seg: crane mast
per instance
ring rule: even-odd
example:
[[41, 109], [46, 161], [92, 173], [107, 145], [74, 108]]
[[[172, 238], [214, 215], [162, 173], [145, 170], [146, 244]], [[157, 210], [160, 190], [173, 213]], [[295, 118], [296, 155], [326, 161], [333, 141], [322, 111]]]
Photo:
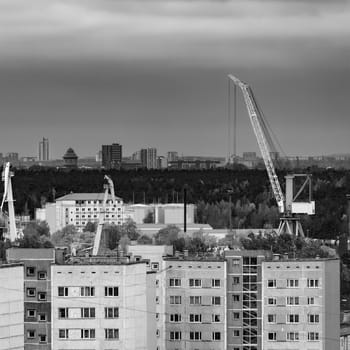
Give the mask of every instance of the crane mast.
[[253, 129], [255, 135], [261, 152], [271, 185], [280, 213], [285, 213], [285, 201], [283, 193], [277, 176], [275, 170], [271, 157], [269, 147], [259, 119], [261, 119], [260, 113], [255, 101], [253, 93], [251, 89], [248, 85], [232, 75], [228, 75], [229, 79], [237, 86], [242, 90], [243, 95], [247, 109]]

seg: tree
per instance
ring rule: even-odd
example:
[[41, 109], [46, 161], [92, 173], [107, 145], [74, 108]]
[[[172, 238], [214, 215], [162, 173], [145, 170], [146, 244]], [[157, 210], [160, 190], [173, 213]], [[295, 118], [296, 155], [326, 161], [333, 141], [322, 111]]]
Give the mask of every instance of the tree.
[[112, 224], [110, 225], [104, 225], [103, 232], [102, 230], [102, 235], [104, 238], [106, 243], [106, 247], [109, 249], [114, 250], [118, 245], [118, 243], [123, 234], [120, 226], [117, 226]]
[[136, 223], [132, 220], [133, 219], [128, 218], [125, 223], [123, 223], [121, 227], [121, 231], [122, 233], [127, 235], [130, 240], [137, 240], [140, 235], [139, 231], [138, 231]]
[[176, 241], [179, 237], [180, 228], [179, 228], [175, 225], [167, 225], [166, 227], [158, 231], [159, 232], [155, 235], [155, 239], [157, 244], [172, 245], [174, 241]]
[[152, 238], [150, 238], [150, 237], [146, 235], [143, 235], [139, 237], [137, 242], [139, 243], [137, 244], [142, 244], [146, 245], [148, 244], [152, 244], [153, 240], [152, 242]]
[[92, 222], [91, 221], [87, 222], [87, 223], [83, 229], [83, 232], [96, 232], [97, 224], [96, 222]]
[[153, 211], [149, 211], [143, 220], [143, 223], [154, 223], [154, 215]]
[[60, 230], [56, 232], [51, 236], [51, 240], [54, 245], [57, 246], [67, 246], [69, 247], [72, 243], [78, 239], [76, 227], [73, 225], [67, 225]]

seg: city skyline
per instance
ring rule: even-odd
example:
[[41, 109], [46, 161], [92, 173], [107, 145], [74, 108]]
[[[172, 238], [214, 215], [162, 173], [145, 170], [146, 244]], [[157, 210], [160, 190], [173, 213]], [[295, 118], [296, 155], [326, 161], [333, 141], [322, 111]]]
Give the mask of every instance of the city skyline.
[[[53, 158], [60, 158], [69, 146], [80, 156], [95, 154], [101, 144], [116, 139], [124, 146], [126, 155], [144, 147], [155, 147], [162, 153], [172, 149], [185, 154], [227, 155], [227, 74], [232, 73], [251, 85], [274, 131], [287, 155], [347, 153], [349, 146], [347, 131], [350, 126], [347, 105], [349, 89], [349, 1], [334, 1], [330, 3], [321, 0], [310, 3], [303, 1], [282, 2], [278, 1], [219, 2], [215, 1], [150, 1], [146, 4], [137, 0], [99, 3], [76, 0], [67, 3], [58, 1], [27, 3], [22, 0], [1, 2], [0, 17], [3, 29], [0, 35], [0, 47], [2, 54], [0, 92], [1, 112], [0, 149], [30, 155], [37, 154], [37, 141], [44, 135], [49, 138]], [[242, 100], [239, 95], [238, 151], [256, 151], [257, 147]]]

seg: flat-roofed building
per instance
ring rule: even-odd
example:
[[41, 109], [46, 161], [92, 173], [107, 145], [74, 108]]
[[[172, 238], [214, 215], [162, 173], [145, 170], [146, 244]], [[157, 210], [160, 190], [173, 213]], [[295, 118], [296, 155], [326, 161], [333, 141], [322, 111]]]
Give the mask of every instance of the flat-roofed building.
[[[74, 225], [80, 233], [89, 221], [97, 223], [99, 219], [99, 214], [102, 209], [102, 205], [104, 194], [102, 193], [72, 193], [56, 199], [56, 203], [47, 203], [44, 209], [39, 209], [36, 217], [41, 219], [45, 218], [50, 228], [50, 232], [53, 233], [68, 225]], [[123, 200], [117, 196], [116, 200], [116, 204], [113, 206], [111, 196], [109, 195], [106, 205], [105, 218], [105, 222], [110, 224], [121, 225], [125, 220], [123, 206]]]
[[22, 322], [24, 322], [24, 350], [34, 350], [36, 349], [51, 350], [51, 264], [55, 262], [55, 250], [52, 248], [39, 249], [23, 248], [9, 248], [6, 252], [8, 262], [12, 263], [19, 262], [23, 263], [22, 270], [24, 269], [22, 283], [23, 284], [24, 316]]
[[0, 350], [24, 350], [24, 305], [23, 278], [24, 280], [23, 271], [23, 264], [4, 264], [0, 266]]
[[103, 349], [134, 349], [147, 350], [156, 348], [155, 274], [147, 271], [146, 264], [141, 262], [133, 263], [122, 262], [118, 259], [103, 257], [92, 257], [75, 260], [70, 264], [58, 265], [52, 265], [52, 290], [53, 294], [52, 311], [53, 320], [52, 335], [52, 341], [53, 349]]
[[279, 259], [277, 255], [273, 260], [263, 262], [262, 268], [263, 300], [264, 305], [262, 318], [264, 331], [262, 335], [263, 349], [292, 349], [327, 350], [340, 348], [340, 265], [338, 259]]
[[211, 258], [199, 258], [183, 257], [182, 259], [173, 257], [175, 258], [164, 258], [162, 270], [166, 271], [165, 279], [166, 287], [165, 300], [162, 301], [165, 305], [165, 334], [163, 334], [165, 341], [165, 349], [169, 350], [182, 349], [226, 349], [226, 262], [222, 259], [213, 257]]

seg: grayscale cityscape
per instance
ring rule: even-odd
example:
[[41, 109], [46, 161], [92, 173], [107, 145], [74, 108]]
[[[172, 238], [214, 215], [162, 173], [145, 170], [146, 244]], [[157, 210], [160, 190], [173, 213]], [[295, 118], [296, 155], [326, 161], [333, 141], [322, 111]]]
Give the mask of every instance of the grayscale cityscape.
[[50, 0], [0, 0], [0, 350], [350, 350], [350, 119], [348, 102], [350, 94], [350, 0], [313, 0]]

